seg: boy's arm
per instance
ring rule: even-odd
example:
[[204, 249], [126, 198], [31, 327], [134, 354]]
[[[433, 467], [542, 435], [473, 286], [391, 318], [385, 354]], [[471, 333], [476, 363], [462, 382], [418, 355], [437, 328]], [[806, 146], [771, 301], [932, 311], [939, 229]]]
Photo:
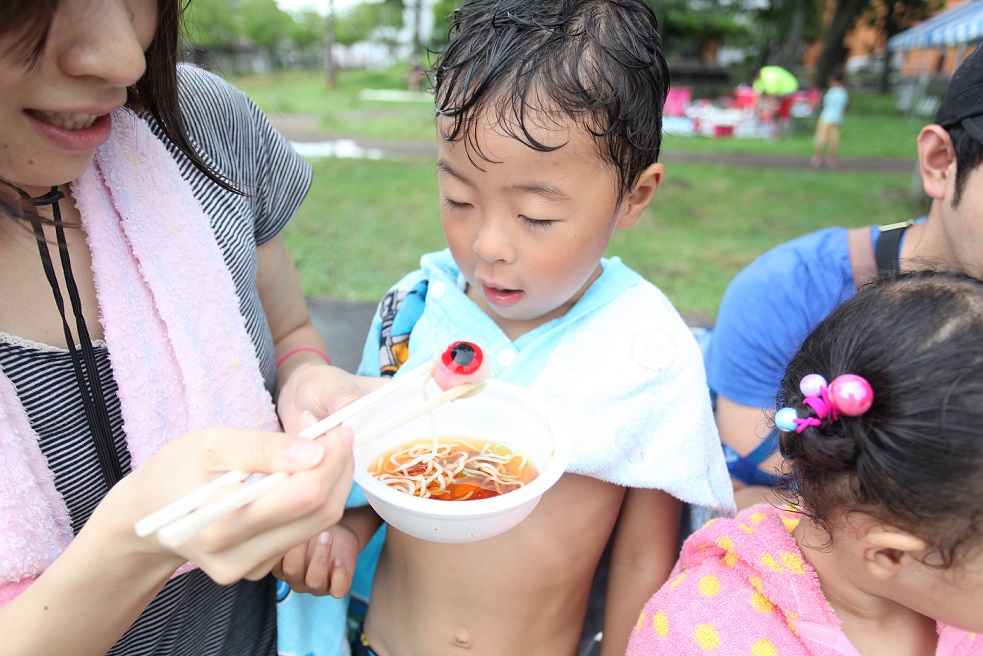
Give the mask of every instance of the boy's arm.
[[681, 502], [667, 493], [656, 489], [629, 488], [626, 493], [615, 529], [611, 547], [603, 626], [602, 656], [624, 656], [629, 636], [645, 603], [666, 582], [678, 556], [678, 540], [681, 510]]

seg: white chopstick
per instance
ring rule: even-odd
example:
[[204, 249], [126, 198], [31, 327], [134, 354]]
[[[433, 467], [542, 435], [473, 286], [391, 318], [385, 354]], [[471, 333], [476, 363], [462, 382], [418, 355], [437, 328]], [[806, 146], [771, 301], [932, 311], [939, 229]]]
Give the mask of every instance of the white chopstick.
[[[224, 486], [241, 482], [252, 474], [236, 469], [226, 473], [161, 509], [135, 522], [137, 536], [146, 537], [156, 532], [162, 543], [173, 548], [187, 541], [216, 519], [253, 501], [287, 475], [281, 472], [268, 475], [208, 505], [201, 506], [215, 491]], [[428, 362], [351, 403], [340, 410], [297, 434], [301, 437], [312, 439], [318, 437], [370, 406], [403, 387], [431, 373], [433, 362]], [[356, 447], [442, 404], [469, 393], [473, 393], [485, 385], [481, 382], [464, 384], [448, 390], [431, 401], [397, 418], [357, 439]]]
[[[289, 474], [277, 472], [173, 521], [157, 531], [158, 537], [163, 545], [173, 548], [179, 546], [196, 535], [208, 525], [226, 513], [231, 512], [255, 500]], [[443, 404], [467, 395], [475, 393], [485, 386], [485, 381], [473, 383], [465, 383], [447, 390], [440, 395], [414, 408], [382, 425], [357, 436], [354, 446], [358, 447], [388, 432], [402, 424], [428, 412]]]
[[485, 380], [477, 382], [466, 382], [445, 391], [440, 395], [379, 426], [373, 428], [362, 433], [356, 434], [354, 442], [354, 448], [358, 448], [403, 424], [434, 409], [443, 404], [457, 399], [461, 397], [476, 393], [486, 386]]

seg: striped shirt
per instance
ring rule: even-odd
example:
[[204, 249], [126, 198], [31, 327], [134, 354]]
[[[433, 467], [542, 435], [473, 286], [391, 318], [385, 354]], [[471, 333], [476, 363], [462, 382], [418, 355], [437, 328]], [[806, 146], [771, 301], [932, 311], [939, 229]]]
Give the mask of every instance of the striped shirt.
[[[311, 182], [311, 169], [246, 96], [216, 76], [183, 64], [179, 69], [181, 101], [189, 136], [203, 154], [203, 160], [247, 195], [239, 195], [221, 189], [200, 172], [173, 146], [168, 147], [210, 222], [240, 299], [240, 310], [257, 353], [267, 388], [272, 392], [275, 379], [273, 340], [256, 289], [257, 271], [256, 248], [279, 233], [302, 200]], [[144, 655], [276, 655], [275, 583], [270, 576], [259, 582], [244, 581], [230, 586], [219, 586], [198, 569], [170, 580], [109, 654]], [[68, 506], [74, 532], [78, 532], [107, 492], [83, 409], [68, 351], [0, 332], [0, 367], [13, 384], [37, 435], [59, 491]], [[105, 341], [93, 343], [118, 457], [125, 473], [131, 470], [117, 394]]]

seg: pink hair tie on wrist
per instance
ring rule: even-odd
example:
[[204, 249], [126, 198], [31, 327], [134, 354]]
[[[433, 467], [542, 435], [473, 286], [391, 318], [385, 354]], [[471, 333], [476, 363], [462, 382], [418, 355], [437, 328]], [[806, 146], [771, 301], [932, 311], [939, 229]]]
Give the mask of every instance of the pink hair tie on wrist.
[[275, 367], [278, 368], [291, 356], [300, 352], [312, 352], [317, 354], [324, 360], [326, 364], [331, 365], [332, 363], [330, 357], [322, 351], [313, 347], [299, 347], [290, 350], [282, 356], [276, 361]]
[[807, 374], [800, 383], [800, 390], [804, 396], [803, 403], [815, 411], [816, 417], [799, 418], [795, 408], [787, 407], [780, 409], [775, 416], [775, 425], [780, 430], [801, 432], [810, 426], [820, 426], [825, 419], [838, 420], [840, 415], [855, 417], [864, 414], [872, 405], [874, 396], [873, 391], [868, 381], [862, 377], [854, 374], [844, 374], [837, 377], [827, 385], [825, 378], [818, 374]]

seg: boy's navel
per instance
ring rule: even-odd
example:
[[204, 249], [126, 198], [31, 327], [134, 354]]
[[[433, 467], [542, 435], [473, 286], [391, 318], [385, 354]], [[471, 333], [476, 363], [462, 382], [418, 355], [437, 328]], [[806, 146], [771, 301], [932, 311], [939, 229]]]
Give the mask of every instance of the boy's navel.
[[461, 628], [453, 639], [452, 644], [455, 647], [463, 649], [470, 649], [472, 646], [470, 632], [466, 629]]

